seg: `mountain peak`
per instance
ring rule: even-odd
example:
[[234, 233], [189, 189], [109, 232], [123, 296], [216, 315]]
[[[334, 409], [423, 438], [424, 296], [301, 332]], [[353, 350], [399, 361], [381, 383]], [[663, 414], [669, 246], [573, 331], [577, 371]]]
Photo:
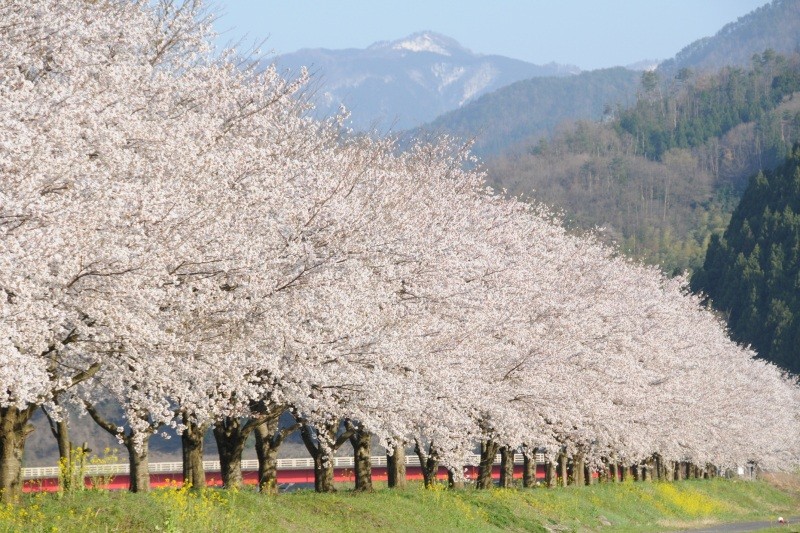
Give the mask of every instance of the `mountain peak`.
[[384, 41], [373, 44], [368, 48], [373, 49], [385, 49], [416, 52], [426, 52], [446, 56], [451, 56], [457, 53], [469, 52], [455, 40], [449, 37], [430, 31], [420, 31], [412, 34], [404, 38], [390, 42]]

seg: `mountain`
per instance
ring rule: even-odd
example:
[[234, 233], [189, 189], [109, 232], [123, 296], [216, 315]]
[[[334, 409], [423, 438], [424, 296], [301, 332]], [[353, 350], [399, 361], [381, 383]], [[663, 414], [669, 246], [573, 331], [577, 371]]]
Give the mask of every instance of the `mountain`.
[[495, 154], [527, 138], [549, 136], [561, 122], [581, 119], [600, 120], [605, 115], [609, 116], [619, 106], [625, 106], [634, 102], [642, 73], [620, 67], [585, 72], [567, 77], [534, 78], [516, 82], [479, 98], [426, 124], [413, 133], [427, 132], [451, 134], [461, 138], [474, 140], [473, 150], [479, 155], [486, 156]]
[[675, 57], [659, 65], [659, 70], [668, 73], [675, 73], [684, 68], [695, 70], [715, 70], [725, 66], [749, 67], [753, 54], [760, 54], [769, 48], [780, 54], [790, 54], [796, 52], [800, 46], [800, 0], [773, 0], [773, 1], [726, 25], [713, 36], [700, 39], [683, 48]]
[[559, 126], [555, 134], [549, 138], [531, 139], [485, 161], [489, 183], [513, 196], [532, 197], [561, 211], [568, 226], [580, 230], [603, 227], [602, 238], [618, 243], [621, 251], [673, 272], [701, 267], [710, 235], [723, 231], [749, 176], [761, 169], [773, 169], [785, 159], [794, 142], [800, 140], [800, 55], [785, 56], [764, 54], [752, 69], [725, 68], [714, 74], [697, 74], [687, 79], [640, 89], [635, 106], [618, 110], [601, 121], [580, 121]]
[[415, 127], [441, 114], [459, 107], [481, 95], [519, 80], [544, 76], [568, 76], [579, 72], [578, 67], [553, 64], [537, 65], [501, 56], [475, 54], [451, 38], [432, 32], [420, 32], [396, 41], [378, 42], [365, 49], [330, 50], [326, 49], [306, 49], [276, 57], [273, 61], [281, 71], [297, 72], [305, 65], [315, 78], [313, 100], [317, 107], [315, 114], [320, 117], [330, 116], [338, 111], [341, 103], [351, 112], [350, 127], [362, 131], [374, 129], [398, 131]]

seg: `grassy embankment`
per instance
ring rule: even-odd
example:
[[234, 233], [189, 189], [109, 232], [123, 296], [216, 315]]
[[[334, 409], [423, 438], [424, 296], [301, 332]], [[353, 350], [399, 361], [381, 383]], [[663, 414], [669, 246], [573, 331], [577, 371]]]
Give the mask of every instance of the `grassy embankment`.
[[[123, 492], [88, 491], [67, 495], [45, 494], [30, 496], [19, 506], [0, 506], [0, 531], [48, 532], [141, 531], [427, 531], [668, 531], [720, 522], [772, 519], [779, 515], [797, 515], [800, 508], [800, 495], [763, 482], [714, 480], [671, 483], [640, 483], [606, 484], [584, 488], [480, 491], [473, 490], [453, 491], [443, 488], [425, 490], [416, 485], [401, 491], [382, 489], [364, 495], [343, 490], [335, 494], [318, 494], [302, 491], [267, 498], [251, 491], [161, 489], [148, 494], [131, 494]], [[790, 526], [781, 531], [798, 531]]]

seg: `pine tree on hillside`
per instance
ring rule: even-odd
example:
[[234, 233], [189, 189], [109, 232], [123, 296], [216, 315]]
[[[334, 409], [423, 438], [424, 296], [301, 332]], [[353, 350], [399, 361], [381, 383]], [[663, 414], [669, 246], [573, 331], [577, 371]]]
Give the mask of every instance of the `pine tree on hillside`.
[[760, 173], [753, 177], [723, 236], [712, 238], [703, 268], [697, 271], [692, 280], [692, 288], [708, 295], [714, 307], [725, 313], [732, 333], [737, 340], [752, 345], [761, 356], [795, 373], [800, 373], [800, 144], [795, 144], [792, 153], [783, 166], [768, 174]]

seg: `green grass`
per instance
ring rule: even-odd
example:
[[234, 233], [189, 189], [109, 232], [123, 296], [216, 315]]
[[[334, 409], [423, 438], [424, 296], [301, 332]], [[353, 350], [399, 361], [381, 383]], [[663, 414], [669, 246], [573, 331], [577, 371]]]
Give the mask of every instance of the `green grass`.
[[377, 531], [441, 532], [460, 531], [667, 531], [719, 522], [772, 519], [778, 515], [795, 515], [800, 505], [798, 495], [778, 489], [766, 483], [714, 480], [673, 483], [641, 483], [607, 484], [584, 488], [478, 491], [474, 490], [452, 491], [442, 487], [426, 490], [417, 485], [401, 491], [380, 489], [366, 495], [343, 490], [335, 494], [319, 494], [303, 491], [267, 497], [248, 491], [161, 489], [148, 494], [131, 494], [124, 492], [87, 491], [68, 495], [45, 494], [29, 496], [18, 506], [0, 506], [0, 531], [40, 532], [151, 531], [309, 531], [318, 532]]

